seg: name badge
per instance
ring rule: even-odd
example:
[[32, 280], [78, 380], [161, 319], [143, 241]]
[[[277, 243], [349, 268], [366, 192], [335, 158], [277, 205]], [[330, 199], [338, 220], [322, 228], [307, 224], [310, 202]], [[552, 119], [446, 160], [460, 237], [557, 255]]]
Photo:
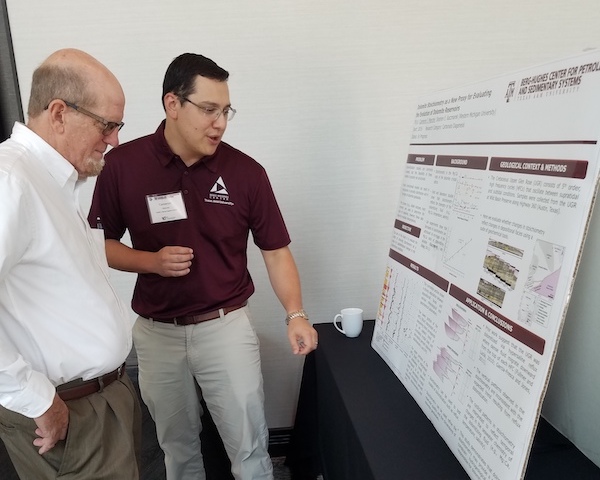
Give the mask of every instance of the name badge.
[[178, 220], [187, 219], [187, 213], [181, 192], [175, 192], [175, 193], [148, 195], [146, 197], [150, 218], [152, 224], [160, 223]]

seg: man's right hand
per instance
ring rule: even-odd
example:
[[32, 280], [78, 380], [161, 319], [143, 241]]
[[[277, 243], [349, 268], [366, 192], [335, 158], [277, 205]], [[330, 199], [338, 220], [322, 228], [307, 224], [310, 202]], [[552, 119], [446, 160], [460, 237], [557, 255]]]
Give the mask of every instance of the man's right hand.
[[187, 275], [190, 271], [191, 264], [194, 257], [192, 249], [187, 247], [173, 246], [167, 246], [155, 253], [155, 273], [156, 273], [164, 277], [178, 277]]
[[32, 443], [39, 448], [39, 455], [44, 454], [55, 446], [57, 442], [66, 438], [69, 421], [69, 412], [67, 406], [56, 393], [53, 402], [49, 409], [42, 415], [33, 419], [38, 427], [34, 432], [38, 437]]

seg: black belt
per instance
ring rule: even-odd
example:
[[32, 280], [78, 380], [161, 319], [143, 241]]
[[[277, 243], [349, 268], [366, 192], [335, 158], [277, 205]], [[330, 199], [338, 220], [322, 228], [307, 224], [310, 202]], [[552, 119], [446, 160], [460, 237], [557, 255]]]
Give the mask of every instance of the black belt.
[[243, 304], [227, 307], [202, 314], [196, 315], [172, 317], [170, 318], [142, 317], [158, 322], [184, 326], [187, 325], [196, 324], [218, 318], [221, 316], [221, 310], [224, 316], [225, 315], [233, 311], [237, 310], [246, 306], [248, 302], [244, 302]]
[[119, 367], [113, 371], [93, 379], [87, 380], [78, 379], [58, 386], [56, 389], [59, 396], [63, 401], [74, 400], [79, 399], [84, 397], [101, 391], [116, 380], [122, 377], [125, 372], [125, 362]]

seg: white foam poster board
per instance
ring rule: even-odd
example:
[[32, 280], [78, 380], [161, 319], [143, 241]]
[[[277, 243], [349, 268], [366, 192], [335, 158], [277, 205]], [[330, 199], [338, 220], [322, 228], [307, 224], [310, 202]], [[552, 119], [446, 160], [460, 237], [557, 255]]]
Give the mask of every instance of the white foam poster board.
[[472, 479], [511, 479], [523, 477], [572, 288], [596, 191], [599, 171], [600, 101], [600, 52], [594, 51], [474, 84], [431, 94], [419, 100], [404, 175], [372, 345], [411, 393]]

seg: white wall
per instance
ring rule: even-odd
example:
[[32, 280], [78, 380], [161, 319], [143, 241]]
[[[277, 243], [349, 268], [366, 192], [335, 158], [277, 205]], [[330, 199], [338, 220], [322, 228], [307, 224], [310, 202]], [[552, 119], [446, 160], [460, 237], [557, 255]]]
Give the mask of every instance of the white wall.
[[[375, 318], [406, 154], [418, 96], [438, 90], [465, 84], [576, 53], [598, 45], [599, 10], [597, 0], [510, 0], [482, 2], [478, 0], [341, 0], [190, 1], [155, 2], [141, 0], [90, 2], [71, 0], [7, 0], [22, 96], [26, 105], [32, 71], [51, 51], [68, 46], [80, 48], [96, 56], [114, 71], [122, 83], [128, 100], [121, 142], [153, 131], [163, 116], [160, 100], [162, 76], [171, 59], [187, 50], [208, 56], [230, 71], [231, 99], [239, 114], [228, 128], [225, 140], [253, 156], [267, 168], [293, 239], [292, 246], [303, 281], [305, 306], [315, 322], [329, 322], [340, 308], [352, 305], [364, 307], [366, 318]], [[282, 320], [284, 313], [271, 292], [259, 254], [254, 248], [250, 268], [258, 288], [251, 305], [262, 344], [269, 427], [292, 426], [303, 360], [290, 355]], [[114, 276], [125, 299], [129, 300], [133, 277], [119, 273]], [[568, 407], [568, 399], [558, 399], [559, 411]], [[568, 429], [579, 438], [578, 428], [570, 422]], [[567, 363], [570, 355], [559, 356]]]

